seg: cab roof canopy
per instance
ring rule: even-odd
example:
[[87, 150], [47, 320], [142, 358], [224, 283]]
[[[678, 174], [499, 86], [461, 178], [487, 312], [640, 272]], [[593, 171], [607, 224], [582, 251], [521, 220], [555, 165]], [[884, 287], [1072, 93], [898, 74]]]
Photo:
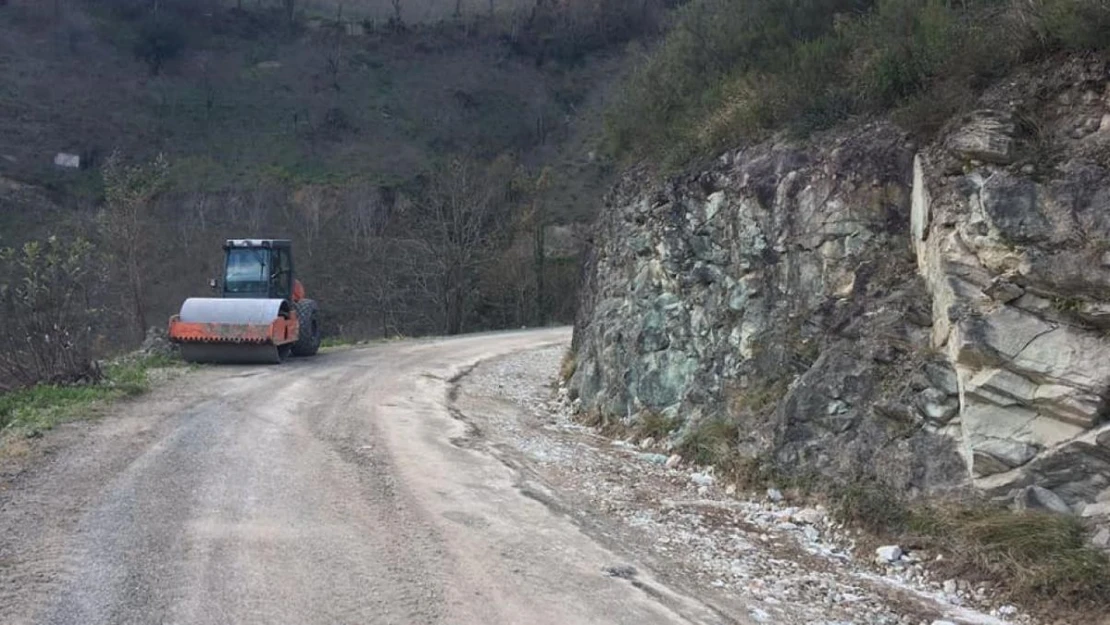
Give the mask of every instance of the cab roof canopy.
[[228, 239], [225, 243], [224, 248], [287, 248], [291, 247], [291, 241], [287, 239]]

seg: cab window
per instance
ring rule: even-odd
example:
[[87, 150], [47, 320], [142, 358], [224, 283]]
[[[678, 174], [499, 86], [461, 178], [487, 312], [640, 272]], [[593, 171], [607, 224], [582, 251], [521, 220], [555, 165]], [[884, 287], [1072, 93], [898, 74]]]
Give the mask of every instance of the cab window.
[[288, 249], [278, 248], [273, 249], [273, 272], [271, 277], [272, 281], [271, 291], [276, 298], [288, 299], [292, 297], [291, 288], [291, 273], [290, 254]]
[[259, 250], [246, 248], [229, 249], [227, 260], [225, 278], [226, 289], [230, 293], [264, 293], [266, 289], [267, 258], [265, 254]]

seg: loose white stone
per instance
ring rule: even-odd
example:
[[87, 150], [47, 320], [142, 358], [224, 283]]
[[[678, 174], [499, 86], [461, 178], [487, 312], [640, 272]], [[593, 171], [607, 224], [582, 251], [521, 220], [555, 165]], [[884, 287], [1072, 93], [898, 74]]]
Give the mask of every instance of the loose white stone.
[[713, 476], [702, 473], [695, 473], [690, 476], [691, 481], [700, 486], [709, 486], [713, 484], [715, 480]]
[[902, 549], [898, 546], [893, 545], [889, 546], [883, 546], [876, 549], [876, 559], [879, 564], [887, 564], [895, 562], [899, 560], [903, 553]]

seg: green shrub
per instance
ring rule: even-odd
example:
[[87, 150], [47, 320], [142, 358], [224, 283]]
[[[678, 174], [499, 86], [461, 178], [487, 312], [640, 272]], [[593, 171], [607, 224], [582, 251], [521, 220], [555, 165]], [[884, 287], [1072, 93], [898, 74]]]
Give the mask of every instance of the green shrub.
[[944, 0], [694, 0], [677, 12], [675, 25], [655, 51], [645, 56], [626, 82], [606, 116], [607, 146], [618, 156], [652, 157], [674, 167], [693, 157], [710, 155], [730, 145], [757, 140], [768, 132], [788, 128], [803, 132], [824, 128], [853, 115], [899, 109], [898, 121], [925, 132], [938, 126], [937, 118], [965, 107], [981, 87], [1021, 62], [1064, 50], [1102, 49], [1110, 46], [1110, 5], [1100, 0], [1030, 0], [1019, 4], [997, 0], [967, 0], [958, 4]]
[[0, 248], [0, 317], [5, 321], [0, 327], [0, 391], [40, 384], [62, 384], [96, 379], [97, 373], [93, 365], [88, 331], [95, 314], [89, 305], [89, 293], [101, 284], [91, 244], [83, 240], [65, 241], [54, 236], [42, 241], [29, 241], [19, 248]]
[[1017, 19], [1031, 30], [1041, 45], [1048, 49], [1084, 50], [1091, 49], [1105, 49], [1110, 47], [1110, 4], [1096, 0], [1030, 0], [1020, 5]]

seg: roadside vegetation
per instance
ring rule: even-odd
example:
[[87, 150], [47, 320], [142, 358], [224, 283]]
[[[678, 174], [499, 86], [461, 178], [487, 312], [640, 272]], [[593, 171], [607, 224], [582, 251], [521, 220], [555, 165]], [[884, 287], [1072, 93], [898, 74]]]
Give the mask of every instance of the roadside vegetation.
[[[863, 534], [863, 545], [897, 544], [943, 556], [943, 560], [929, 565], [951, 577], [994, 584], [1000, 597], [1006, 597], [1030, 609], [1056, 614], [1088, 614], [1110, 608], [1110, 558], [1090, 544], [1090, 531], [1078, 517], [1033, 510], [1016, 512], [1007, 507], [982, 500], [934, 502], [908, 499], [876, 480], [861, 480], [851, 483], [830, 483], [827, 479], [781, 470], [772, 459], [748, 457], [737, 450], [741, 432], [735, 420], [723, 417], [704, 421], [679, 435], [673, 422], [668, 429], [669, 436], [678, 436], [677, 454], [696, 465], [712, 466], [722, 479], [750, 492], [772, 487], [784, 489], [795, 497], [825, 502], [836, 519]], [[658, 424], [658, 418], [650, 417], [646, 423]], [[659, 437], [658, 427], [649, 428]]]
[[972, 104], [978, 91], [1019, 64], [1065, 51], [1102, 50], [1110, 46], [1110, 4], [1100, 0], [752, 0], [693, 0], [678, 10], [675, 23], [659, 46], [644, 54], [607, 116], [607, 139], [611, 151], [627, 159], [644, 159], [675, 167], [786, 128], [801, 134], [830, 126], [851, 116], [892, 111], [897, 121], [924, 136], [935, 131], [943, 121]]
[[321, 350], [333, 350], [341, 348], [354, 346], [358, 343], [356, 340], [345, 337], [335, 336], [330, 336], [322, 338], [320, 346]]
[[42, 384], [58, 385], [97, 381], [99, 374], [94, 364], [93, 343], [90, 339], [96, 331], [97, 311], [90, 303], [90, 291], [103, 284], [99, 271], [100, 266], [90, 244], [84, 239], [65, 240], [51, 237], [43, 241], [28, 241], [18, 248], [0, 248], [0, 318], [5, 320], [0, 326], [0, 392]]
[[1003, 506], [981, 501], [958, 503], [909, 502], [886, 486], [872, 482], [862, 482], [831, 489], [832, 512], [843, 522], [867, 532], [877, 542], [887, 541], [943, 555], [944, 561], [933, 564], [953, 577], [994, 583], [1005, 596], [1030, 608], [1040, 608], [1056, 614], [1101, 612], [1110, 607], [1110, 562], [1106, 554], [1089, 545], [1089, 531], [1077, 517], [1036, 510], [1017, 512]]
[[569, 349], [563, 355], [560, 362], [559, 379], [564, 384], [568, 383], [574, 375], [577, 369], [577, 356], [573, 350]]
[[88, 240], [52, 237], [42, 241], [28, 241], [18, 248], [0, 248], [0, 328], [0, 435], [12, 434], [34, 436], [63, 421], [84, 415], [105, 402], [146, 393], [150, 386], [151, 371], [185, 365], [171, 356], [145, 352], [116, 357], [102, 364], [96, 339], [106, 331], [104, 314], [93, 305], [92, 293], [105, 287], [105, 257], [95, 252]]
[[180, 360], [166, 356], [146, 356], [107, 364], [94, 380], [76, 384], [56, 384], [44, 383], [0, 393], [0, 435], [8, 434], [34, 437], [65, 421], [89, 416], [98, 408], [120, 399], [142, 395], [151, 389], [153, 371], [168, 368], [184, 368], [185, 364]]

